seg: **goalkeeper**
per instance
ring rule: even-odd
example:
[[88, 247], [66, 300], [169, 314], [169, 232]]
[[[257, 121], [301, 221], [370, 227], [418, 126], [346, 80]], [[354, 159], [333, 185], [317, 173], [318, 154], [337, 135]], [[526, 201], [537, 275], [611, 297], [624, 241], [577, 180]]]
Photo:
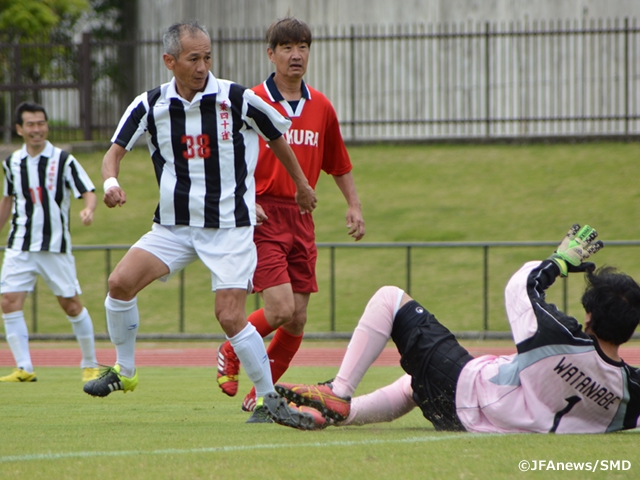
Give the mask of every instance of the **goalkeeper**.
[[[370, 300], [356, 328], [336, 378], [330, 382], [316, 385], [276, 384], [276, 391], [296, 404], [295, 408], [274, 392], [264, 399], [270, 415], [277, 423], [301, 429], [314, 429], [334, 425], [356, 425], [394, 420], [418, 406], [437, 430], [463, 430], [475, 432], [601, 433], [638, 427], [640, 412], [640, 371], [626, 364], [619, 356], [619, 347], [631, 338], [640, 320], [640, 287], [632, 278], [608, 266], [595, 271], [595, 264], [584, 261], [603, 246], [592, 227], [574, 225], [555, 252], [546, 260], [527, 263], [512, 276], [505, 289], [506, 310], [518, 352], [513, 355], [472, 357], [431, 313], [397, 287], [382, 287]], [[384, 348], [389, 338], [393, 339], [401, 355], [400, 364], [407, 374], [394, 383], [367, 395], [351, 398], [366, 371]], [[571, 272], [586, 272], [586, 288], [581, 300], [585, 310], [584, 330], [577, 320], [545, 301], [545, 291], [559, 277]]]

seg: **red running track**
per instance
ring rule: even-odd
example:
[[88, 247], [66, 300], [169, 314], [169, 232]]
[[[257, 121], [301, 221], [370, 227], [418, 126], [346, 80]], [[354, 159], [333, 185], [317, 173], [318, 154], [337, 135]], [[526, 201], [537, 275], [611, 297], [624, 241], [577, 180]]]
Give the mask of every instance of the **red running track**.
[[[136, 362], [137, 366], [212, 367], [217, 366], [216, 357], [216, 346], [209, 348], [150, 348], [139, 345], [136, 351]], [[344, 355], [346, 348], [342, 347], [302, 347], [292, 361], [292, 366], [339, 366]], [[36, 366], [67, 367], [79, 366], [81, 358], [79, 348], [46, 348], [31, 348], [32, 363]], [[489, 354], [498, 355], [509, 355], [515, 352], [515, 347], [466, 347], [473, 356]], [[373, 366], [399, 366], [399, 354], [395, 348], [385, 348]], [[622, 357], [630, 365], [640, 365], [640, 347], [623, 347], [620, 352]], [[105, 365], [114, 365], [116, 358], [114, 348], [98, 348], [97, 357], [100, 364]], [[15, 367], [14, 360], [8, 347], [4, 346], [0, 350], [0, 367]]]

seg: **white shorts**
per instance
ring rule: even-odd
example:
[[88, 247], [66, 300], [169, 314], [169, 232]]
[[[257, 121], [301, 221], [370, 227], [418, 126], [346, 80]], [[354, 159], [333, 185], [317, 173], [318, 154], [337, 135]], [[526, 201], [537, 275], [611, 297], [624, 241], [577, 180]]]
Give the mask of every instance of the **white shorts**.
[[159, 280], [165, 281], [199, 258], [212, 273], [212, 290], [238, 288], [252, 290], [252, 280], [257, 262], [257, 255], [253, 237], [253, 227], [225, 228], [221, 229], [185, 226], [165, 226], [154, 223], [151, 230], [138, 240], [132, 247], [143, 249], [154, 255], [169, 267], [170, 274]]
[[45, 252], [47, 251], [33, 252], [8, 249], [5, 251], [0, 278], [0, 293], [19, 292], [32, 292], [36, 283], [37, 278], [39, 274], [56, 297], [70, 298], [82, 293], [77, 278], [75, 260], [72, 254]]

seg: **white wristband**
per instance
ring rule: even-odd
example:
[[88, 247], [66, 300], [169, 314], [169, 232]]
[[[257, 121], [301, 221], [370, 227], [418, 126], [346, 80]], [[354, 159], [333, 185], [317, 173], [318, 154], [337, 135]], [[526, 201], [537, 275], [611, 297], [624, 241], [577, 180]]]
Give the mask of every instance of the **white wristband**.
[[103, 191], [106, 193], [110, 188], [115, 187], [119, 187], [119, 184], [117, 178], [113, 177], [109, 177], [104, 181], [103, 186]]

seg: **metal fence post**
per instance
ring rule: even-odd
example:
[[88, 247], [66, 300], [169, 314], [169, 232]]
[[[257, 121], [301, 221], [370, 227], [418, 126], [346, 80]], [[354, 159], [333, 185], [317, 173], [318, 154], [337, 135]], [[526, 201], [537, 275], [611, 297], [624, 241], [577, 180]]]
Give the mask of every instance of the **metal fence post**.
[[227, 78], [223, 73], [223, 32], [222, 28], [219, 28], [218, 33], [218, 46], [217, 44], [218, 50], [218, 70], [215, 75], [221, 78]]
[[412, 261], [411, 254], [411, 246], [407, 246], [406, 257], [406, 270], [407, 274], [406, 281], [406, 293], [411, 296], [411, 259]]
[[625, 116], [625, 135], [629, 135], [629, 80], [629, 57], [628, 53], [629, 47], [629, 18], [625, 16], [624, 23], [624, 98], [625, 106], [624, 104]]
[[350, 47], [350, 53], [351, 57], [350, 66], [350, 71], [351, 107], [351, 114], [352, 136], [351, 140], [356, 140], [356, 84], [355, 45], [355, 26], [351, 24]]
[[331, 246], [330, 249], [330, 331], [335, 333], [336, 325], [336, 320], [335, 291], [335, 246]]
[[[13, 75], [13, 80], [14, 84], [18, 84], [22, 83], [22, 67], [21, 50], [20, 45], [16, 42], [13, 46], [13, 51], [14, 53], [13, 58], [14, 62]], [[23, 96], [23, 92], [18, 90], [15, 94], [15, 101], [16, 107], [22, 100]]]
[[486, 82], [485, 91], [486, 100], [485, 111], [486, 133], [487, 138], [491, 136], [491, 125], [490, 114], [491, 110], [490, 105], [491, 98], [490, 83], [490, 23], [487, 21], [485, 24], [485, 50], [486, 54], [485, 65], [485, 84]]
[[105, 293], [108, 293], [109, 291], [108, 279], [111, 272], [111, 249], [106, 247], [105, 252], [105, 274], [106, 272], [105, 279]]
[[184, 334], [185, 330], [185, 271], [184, 267], [180, 272], [179, 295], [179, 332]]
[[488, 261], [489, 246], [485, 245], [483, 248], [484, 257], [483, 260], [483, 270], [484, 274], [483, 283], [483, 331], [486, 332], [489, 330], [489, 324], [488, 320], [489, 314], [489, 303], [488, 299], [489, 289]]
[[81, 63], [82, 81], [80, 82], [81, 88], [82, 122], [84, 140], [88, 141], [92, 139], [92, 90], [91, 53], [91, 34], [86, 32], [82, 36], [82, 46]]
[[[111, 271], [111, 249], [106, 247], [105, 252], [105, 298], [109, 291], [109, 286], [108, 281]], [[105, 327], [108, 332], [108, 324], [105, 315]]]
[[37, 280], [32, 293], [32, 331], [33, 333], [37, 333], [38, 329], [37, 310]]

